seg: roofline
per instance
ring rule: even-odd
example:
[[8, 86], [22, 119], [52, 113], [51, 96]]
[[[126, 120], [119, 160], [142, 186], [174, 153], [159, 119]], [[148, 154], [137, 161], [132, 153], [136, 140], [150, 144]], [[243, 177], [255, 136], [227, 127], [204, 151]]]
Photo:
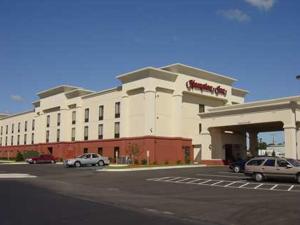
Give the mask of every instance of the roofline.
[[243, 93], [245, 94], [249, 94], [250, 92], [247, 90], [234, 87], [232, 87], [232, 89]]
[[117, 76], [116, 78], [122, 81], [122, 78], [129, 76], [132, 74], [141, 72], [149, 70], [149, 71], [153, 70], [159, 72], [164, 73], [169, 75], [178, 76], [178, 74], [173, 72], [167, 71], [160, 68], [157, 68], [150, 66], [146, 67], [144, 67], [127, 73], [122, 74]]
[[104, 90], [97, 92], [91, 93], [86, 95], [80, 96], [83, 100], [84, 99], [100, 95], [112, 92], [117, 91], [121, 89], [121, 86], [117, 86], [119, 87], [116, 87]]
[[39, 96], [46, 93], [56, 89], [65, 87], [70, 88], [77, 89], [81, 89], [80, 87], [69, 85], [60, 85], [53, 87], [43, 91], [40, 91], [36, 94]]
[[295, 101], [300, 101], [300, 96], [289, 96], [291, 97], [286, 97], [268, 100], [262, 100], [246, 103], [238, 104], [234, 105], [217, 107], [209, 109], [209, 112], [201, 113], [199, 113], [200, 117], [202, 114], [203, 116], [217, 113], [221, 112], [234, 111], [246, 109], [253, 107], [268, 106], [275, 105], [279, 105], [289, 103]]
[[224, 79], [229, 80], [232, 82], [234, 82], [238, 81], [237, 79], [224, 75], [220, 74], [210, 71], [194, 67], [180, 63], [173, 63], [175, 64], [171, 64], [166, 66], [161, 67], [161, 69], [163, 69], [174, 66], [181, 66], [196, 70], [203, 72], [212, 74], [213, 75]]
[[29, 110], [31, 111], [26, 111], [14, 114], [10, 114], [10, 115], [1, 119], [0, 120], [3, 120], [17, 116], [23, 115], [26, 114], [32, 113], [35, 111], [33, 110]]

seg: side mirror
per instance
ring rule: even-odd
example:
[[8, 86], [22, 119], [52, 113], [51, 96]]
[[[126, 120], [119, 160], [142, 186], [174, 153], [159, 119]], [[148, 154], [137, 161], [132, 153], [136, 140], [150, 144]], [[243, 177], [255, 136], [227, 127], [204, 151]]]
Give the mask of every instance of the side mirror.
[[288, 169], [292, 168], [293, 167], [289, 164], [287, 164], [286, 167]]

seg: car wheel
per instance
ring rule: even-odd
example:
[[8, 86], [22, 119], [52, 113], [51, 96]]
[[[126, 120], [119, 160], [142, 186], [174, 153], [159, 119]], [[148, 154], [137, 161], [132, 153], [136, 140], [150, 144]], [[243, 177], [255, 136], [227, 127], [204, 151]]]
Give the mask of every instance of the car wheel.
[[38, 162], [35, 160], [34, 159], [33, 164], [36, 164]]
[[260, 173], [255, 173], [254, 176], [255, 181], [259, 182], [263, 181], [264, 178], [262, 174]]
[[235, 173], [239, 173], [240, 171], [240, 167], [238, 166], [234, 166], [233, 170]]
[[300, 185], [300, 174], [298, 174], [296, 178], [297, 183], [299, 183]]
[[81, 165], [82, 164], [78, 161], [77, 160], [74, 164], [76, 168], [80, 167]]
[[99, 166], [104, 166], [104, 161], [102, 160], [101, 159], [98, 163]]

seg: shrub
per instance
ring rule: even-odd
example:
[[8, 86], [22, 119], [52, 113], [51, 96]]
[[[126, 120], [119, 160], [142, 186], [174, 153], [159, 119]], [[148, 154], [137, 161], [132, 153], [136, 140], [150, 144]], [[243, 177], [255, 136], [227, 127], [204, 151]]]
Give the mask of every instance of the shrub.
[[177, 160], [176, 163], [178, 165], [182, 164], [181, 160]]
[[186, 159], [185, 162], [186, 164], [190, 164], [191, 162], [191, 160], [190, 159]]
[[140, 164], [139, 163], [139, 162], [136, 158], [134, 161], [135, 166], [136, 165]]
[[157, 165], [157, 162], [155, 161], [154, 160], [152, 164], [154, 165]]
[[16, 157], [15, 161], [20, 162], [20, 161], [24, 161], [24, 158], [22, 153], [18, 152], [16, 156]]
[[141, 162], [142, 165], [146, 165], [147, 164], [147, 160], [146, 159], [142, 159]]
[[166, 165], [170, 164], [169, 163], [167, 159], [164, 163]]
[[27, 151], [23, 153], [23, 158], [25, 159], [29, 158], [38, 157], [40, 155], [39, 152], [32, 150], [28, 151]]

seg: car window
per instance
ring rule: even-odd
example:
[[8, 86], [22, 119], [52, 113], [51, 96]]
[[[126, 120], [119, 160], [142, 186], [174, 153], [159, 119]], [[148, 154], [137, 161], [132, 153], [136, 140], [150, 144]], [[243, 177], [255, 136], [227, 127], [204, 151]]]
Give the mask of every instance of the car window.
[[96, 154], [92, 154], [92, 158], [98, 158], [98, 155]]
[[264, 164], [264, 166], [274, 167], [275, 165], [275, 159], [268, 159]]
[[258, 166], [262, 164], [265, 160], [266, 159], [252, 159], [254, 160], [250, 160], [247, 164], [247, 165], [252, 166]]
[[91, 156], [89, 153], [87, 156], [86, 154], [86, 158], [89, 158], [87, 159], [91, 158]]
[[281, 159], [278, 159], [277, 161], [277, 165], [280, 167], [285, 167], [290, 164], [285, 160]]
[[287, 159], [287, 161], [291, 164], [296, 167], [300, 167], [300, 162], [296, 160], [292, 159]]

